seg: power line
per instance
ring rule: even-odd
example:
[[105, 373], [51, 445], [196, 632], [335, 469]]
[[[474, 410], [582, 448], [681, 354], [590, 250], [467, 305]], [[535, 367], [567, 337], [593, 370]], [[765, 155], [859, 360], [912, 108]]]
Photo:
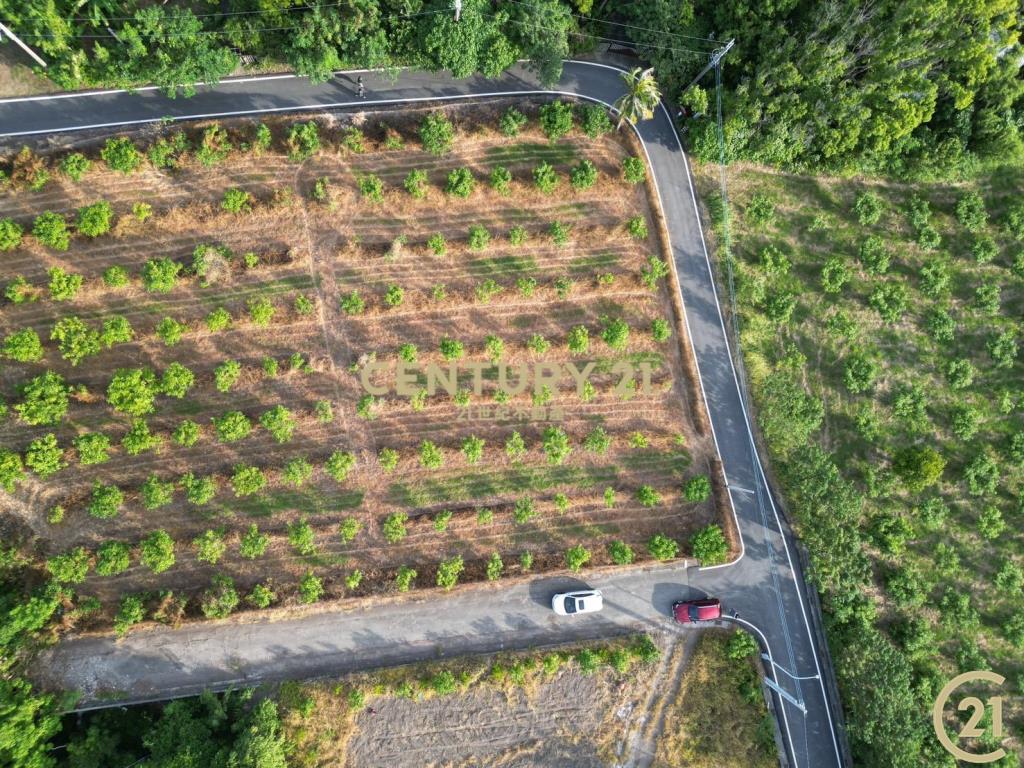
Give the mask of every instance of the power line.
[[[628, 24], [624, 22], [601, 19], [570, 12], [570, 16], [587, 21], [592, 21], [620, 26], [650, 32], [661, 35], [665, 35], [715, 44], [723, 44], [723, 41], [719, 41], [709, 37], [702, 37], [664, 31], [636, 25]], [[532, 8], [532, 4], [521, 0], [506, 0], [504, 1]]]

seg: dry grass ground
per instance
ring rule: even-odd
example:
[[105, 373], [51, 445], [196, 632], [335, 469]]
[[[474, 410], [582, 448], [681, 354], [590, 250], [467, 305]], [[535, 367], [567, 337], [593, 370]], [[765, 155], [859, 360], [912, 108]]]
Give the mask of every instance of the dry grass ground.
[[[100, 627], [125, 593], [172, 591], [192, 604], [215, 573], [228, 574], [241, 592], [269, 583], [283, 603], [293, 602], [297, 580], [309, 570], [324, 580], [327, 598], [391, 591], [400, 564], [417, 569], [417, 585], [433, 585], [438, 561], [458, 555], [467, 562], [463, 581], [483, 578], [485, 562], [498, 551], [508, 574], [520, 573], [519, 558], [529, 551], [535, 571], [562, 567], [565, 548], [582, 543], [592, 552], [591, 565], [607, 564], [606, 543], [622, 538], [643, 558], [645, 541], [660, 532], [684, 544], [695, 529], [720, 519], [713, 502], [687, 503], [681, 484], [694, 475], [711, 474], [712, 444], [696, 430], [679, 340], [654, 341], [650, 321], [665, 317], [673, 328], [672, 285], [662, 281], [653, 292], [641, 282], [641, 270], [659, 249], [644, 187], [624, 183], [619, 167], [628, 150], [614, 135], [592, 141], [577, 133], [552, 144], [533, 126], [513, 140], [494, 131], [497, 106], [452, 110], [458, 136], [453, 151], [439, 158], [421, 151], [414, 129], [422, 113], [359, 114], [351, 121], [365, 132], [365, 152], [344, 148], [343, 138], [352, 125], [334, 116], [321, 122], [322, 151], [303, 163], [289, 162], [281, 144], [290, 123], [271, 123], [276, 147], [260, 157], [239, 148], [252, 137], [254, 122], [226, 124], [234, 149], [221, 163], [205, 168], [190, 154], [174, 172], [145, 166], [129, 177], [109, 170], [96, 157], [92, 171], [77, 185], [55, 170], [43, 190], [0, 193], [0, 218], [11, 217], [30, 232], [33, 217], [46, 210], [73, 217], [80, 206], [106, 199], [116, 212], [113, 231], [97, 238], [74, 236], [69, 251], [56, 253], [29, 236], [2, 260], [0, 284], [21, 276], [40, 291], [39, 301], [2, 307], [0, 336], [32, 327], [44, 341], [46, 355], [40, 363], [9, 363], [0, 370], [0, 390], [11, 405], [24, 382], [48, 369], [59, 373], [76, 388], [68, 415], [58, 427], [28, 427], [11, 413], [0, 422], [0, 447], [23, 453], [32, 439], [54, 432], [68, 466], [45, 481], [33, 476], [3, 500], [4, 512], [32, 531], [44, 556], [114, 540], [133, 545], [158, 528], [175, 539], [176, 566], [155, 575], [133, 556], [131, 568], [116, 576], [89, 575], [78, 591], [105, 606], [91, 621]], [[418, 362], [440, 362], [439, 342], [448, 335], [464, 343], [467, 360], [486, 362], [485, 337], [501, 337], [509, 364], [594, 360], [595, 397], [584, 403], [568, 380], [554, 389], [549, 407], [536, 412], [528, 394], [514, 395], [497, 415], [493, 379], [465, 407], [443, 393], [426, 399], [421, 410], [395, 394], [378, 397], [369, 420], [358, 415], [362, 368], [371, 361], [394, 367], [400, 344], [415, 344]], [[192, 369], [197, 383], [183, 400], [160, 396], [147, 425], [162, 440], [158, 448], [130, 457], [119, 445], [131, 422], [104, 400], [113, 371], [147, 366], [159, 374], [175, 361]], [[73, 315], [95, 326], [114, 313], [128, 319], [136, 338], [71, 366], [47, 339], [56, 320]], [[147, 258], [168, 257], [189, 267], [195, 247], [206, 244], [231, 252], [203, 284], [186, 270], [167, 295], [144, 291], [139, 275]], [[179, 486], [169, 504], [147, 511], [139, 487], [149, 477], [177, 483], [188, 470], [214, 479], [219, 491], [207, 505], [189, 504]], [[651, 363], [651, 388], [626, 397], [616, 394], [612, 366], [623, 361]], [[100, 521], [85, 511], [96, 481], [120, 486], [126, 499], [118, 518]], [[71, 440], [86, 432], [100, 432], [112, 438], [111, 462], [81, 466]], [[242, 462], [264, 469], [269, 485], [257, 495], [237, 499], [229, 484], [232, 468]], [[280, 403], [292, 412], [297, 426], [291, 439], [280, 445], [257, 423], [261, 414]], [[240, 442], [219, 443], [210, 419], [240, 409], [255, 426]], [[83, 286], [73, 301], [54, 302], [45, 291], [52, 266], [83, 276]], [[539, 443], [548, 426], [564, 429], [574, 450], [562, 466], [548, 465]], [[228, 551], [216, 565], [199, 561], [191, 540], [210, 529], [224, 533]], [[606, 317], [623, 318], [632, 329], [626, 351], [611, 350], [599, 337]], [[238, 552], [240, 537], [254, 522], [271, 541], [264, 557], [246, 561]], [[441, 191], [449, 170], [470, 168], [478, 186], [465, 201]], [[567, 171], [584, 157], [598, 166], [599, 182], [587, 191], [571, 190]], [[324, 472], [325, 459], [338, 449], [355, 453], [356, 465], [341, 484]], [[313, 528], [315, 553], [300, 556], [287, 541], [288, 526], [302, 520]], [[532, 184], [532, 170], [545, 159], [561, 176], [557, 194], [542, 196]], [[309, 460], [314, 473], [300, 488], [283, 483], [282, 467], [295, 457]], [[252, 195], [253, 211], [232, 215], [219, 205], [228, 188], [241, 188]], [[213, 370], [228, 359], [241, 363], [241, 375], [229, 392], [216, 391]], [[388, 544], [382, 521], [397, 510], [409, 515], [406, 538]], [[405, 175], [415, 168], [428, 173], [427, 197], [416, 201], [402, 188]], [[578, 324], [590, 331], [590, 354], [570, 356], [565, 335]], [[248, 304], [259, 297], [275, 306], [271, 326], [261, 329], [249, 319]], [[417, 454], [424, 439], [438, 444], [446, 460], [442, 469], [424, 469]], [[178, 447], [170, 436], [185, 419], [200, 425], [201, 437], [193, 447]], [[606, 455], [586, 452], [580, 443], [598, 425], [613, 439]], [[169, 347], [155, 333], [166, 316], [186, 325], [182, 340]], [[357, 181], [370, 173], [384, 182], [383, 202], [362, 199]], [[500, 164], [514, 175], [508, 196], [490, 189], [486, 178]], [[483, 460], [472, 465], [459, 449], [469, 435], [485, 440]], [[126, 268], [132, 280], [122, 288], [106, 287], [101, 274], [112, 265]], [[213, 333], [203, 322], [218, 307], [231, 313], [231, 328]], [[485, 225], [492, 239], [483, 251], [468, 248], [468, 228]], [[525, 439], [527, 454], [513, 462], [502, 448], [515, 430]], [[627, 218], [645, 217], [653, 236], [639, 241], [625, 231]], [[345, 315], [338, 302], [354, 290], [366, 301], [363, 314]], [[538, 514], [526, 523], [513, 522], [513, 506], [530, 498]], [[350, 544], [339, 536], [339, 523], [355, 518], [361, 530]], [[547, 232], [555, 220], [570, 227], [569, 241], [558, 245]], [[635, 492], [647, 484], [659, 494], [660, 504], [643, 507]], [[151, 204], [153, 216], [142, 224], [130, 214], [134, 203]], [[445, 255], [434, 255], [425, 242], [438, 233], [449, 243]], [[404, 291], [401, 306], [388, 307], [383, 295], [394, 284]], [[535, 333], [544, 335], [551, 348], [540, 354], [525, 345]], [[507, 236], [516, 224], [527, 230], [527, 243], [513, 246]], [[330, 185], [326, 200], [313, 200], [313, 188], [323, 178]], [[398, 451], [396, 467], [381, 466], [381, 449]], [[315, 407], [330, 402], [334, 420], [319, 420]], [[532, 296], [516, 289], [520, 278], [537, 281]], [[489, 279], [498, 292], [486, 302], [478, 295]], [[57, 504], [66, 510], [62, 523], [47, 522]], [[296, 310], [299, 296], [312, 302], [311, 314]], [[445, 509], [453, 514], [446, 528], [434, 522]], [[344, 580], [358, 570], [363, 581], [347, 588]], [[277, 376], [266, 374], [265, 360], [277, 361]], [[241, 255], [252, 253], [259, 264], [246, 266]], [[196, 145], [204, 126], [188, 130]]]
[[[378, 671], [324, 683], [285, 686], [281, 692], [286, 736], [292, 744], [290, 763], [296, 768], [360, 768], [385, 765], [401, 768], [495, 766], [503, 768], [551, 767], [578, 768], [669, 766], [691, 768], [732, 765], [759, 768], [778, 763], [763, 700], [744, 697], [740, 686], [753, 684], [753, 692], [760, 696], [757, 674], [749, 660], [730, 660], [724, 653], [729, 633], [703, 632], [684, 637], [666, 636], [659, 640], [660, 658], [648, 664], [635, 660], [620, 672], [603, 663], [587, 674], [580, 669], [580, 647]], [[606, 662], [609, 653], [637, 642], [619, 642], [587, 647]], [[447, 670], [456, 684], [450, 693], [437, 694], [434, 681]]]

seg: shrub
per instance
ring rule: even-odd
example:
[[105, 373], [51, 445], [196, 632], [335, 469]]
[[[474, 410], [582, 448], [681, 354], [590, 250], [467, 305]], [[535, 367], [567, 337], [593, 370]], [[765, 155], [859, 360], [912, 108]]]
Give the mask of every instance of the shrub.
[[710, 524], [692, 536], [690, 542], [692, 554], [705, 566], [724, 563], [728, 555], [728, 543], [722, 530], [718, 525]]
[[97, 237], [109, 231], [113, 214], [112, 208], [108, 202], [102, 201], [83, 207], [78, 210], [77, 228], [80, 233], [89, 237]]
[[565, 550], [565, 561], [568, 568], [574, 572], [579, 572], [585, 564], [589, 562], [591, 558], [591, 553], [581, 544], [577, 544]]
[[59, 167], [62, 173], [76, 183], [88, 172], [92, 164], [82, 153], [74, 152], [64, 156], [60, 162]]
[[977, 232], [983, 229], [987, 221], [987, 215], [984, 200], [978, 192], [969, 191], [958, 200], [955, 209], [957, 217], [963, 227], [971, 232]]
[[42, 244], [59, 251], [66, 251], [70, 243], [70, 237], [64, 217], [60, 214], [52, 212], [44, 212], [35, 218], [32, 233]]
[[462, 451], [466, 458], [469, 464], [474, 465], [478, 463], [482, 459], [485, 441], [474, 436], [470, 436], [465, 439], [462, 444]]
[[270, 542], [270, 537], [260, 533], [257, 524], [251, 524], [245, 533], [241, 536], [239, 552], [241, 556], [251, 560], [261, 557], [266, 551]]
[[101, 348], [100, 334], [75, 316], [61, 318], [54, 326], [51, 332], [51, 340], [56, 341], [63, 358], [75, 366], [87, 357], [97, 354]]
[[580, 127], [584, 134], [591, 139], [595, 139], [602, 135], [611, 131], [613, 126], [607, 110], [604, 106], [596, 104], [590, 104], [579, 107], [580, 119]]
[[189, 503], [196, 506], [202, 506], [210, 502], [217, 495], [217, 481], [211, 476], [199, 478], [192, 472], [187, 472], [181, 479], [181, 484], [186, 493], [186, 497]]
[[821, 279], [824, 292], [834, 294], [840, 293], [843, 287], [848, 283], [852, 276], [852, 273], [848, 265], [840, 257], [832, 257], [825, 262], [822, 268]]
[[289, 152], [289, 157], [292, 161], [301, 162], [311, 157], [320, 150], [320, 139], [316, 122], [310, 121], [305, 123], [297, 123], [291, 127], [287, 140], [287, 145]]
[[344, 482], [347, 478], [349, 473], [356, 463], [356, 457], [352, 452], [342, 451], [334, 451], [325, 463], [325, 472], [338, 483]]
[[447, 194], [464, 199], [470, 196], [475, 186], [475, 179], [469, 169], [464, 167], [460, 167], [451, 171], [448, 175], [445, 190]]
[[690, 502], [703, 502], [710, 498], [712, 490], [711, 482], [708, 476], [704, 475], [698, 475], [689, 479], [685, 484], [683, 488], [683, 494], [685, 499]]
[[659, 281], [665, 279], [670, 273], [667, 263], [653, 255], [649, 256], [647, 265], [641, 269], [641, 281], [645, 286], [651, 290], [655, 290]]
[[89, 553], [81, 546], [64, 553], [51, 557], [46, 562], [46, 567], [55, 582], [65, 584], [78, 584], [85, 580], [90, 563]]
[[589, 332], [585, 325], [579, 325], [571, 328], [567, 335], [567, 345], [568, 349], [572, 354], [579, 355], [586, 354], [589, 350]]
[[972, 363], [966, 359], [953, 359], [947, 364], [945, 372], [946, 378], [951, 388], [955, 390], [962, 390], [968, 388], [973, 382], [976, 372]]
[[414, 169], [408, 173], [404, 180], [404, 187], [411, 196], [416, 199], [421, 199], [425, 198], [427, 193], [428, 177], [425, 171]]
[[218, 164], [228, 157], [232, 148], [227, 131], [215, 122], [204, 130], [200, 145], [196, 153], [196, 160], [205, 167], [212, 167]]
[[526, 347], [533, 352], [537, 354], [542, 355], [549, 351], [551, 347], [551, 343], [544, 338], [541, 334], [533, 334], [527, 342]]
[[465, 352], [463, 344], [459, 341], [448, 337], [444, 337], [439, 344], [439, 349], [441, 354], [445, 360], [450, 362], [459, 360], [463, 357]]
[[45, 479], [60, 470], [66, 465], [63, 459], [64, 451], [59, 447], [56, 437], [52, 432], [30, 441], [25, 453], [25, 465], [38, 475], [41, 479]]
[[129, 284], [130, 278], [128, 272], [124, 267], [115, 265], [108, 268], [103, 272], [102, 277], [104, 283], [107, 287], [114, 288], [124, 287]]
[[288, 539], [289, 543], [296, 553], [302, 556], [309, 556], [315, 554], [317, 550], [315, 540], [315, 534], [312, 528], [304, 517], [288, 525]]
[[93, 486], [89, 504], [87, 508], [90, 516], [100, 519], [110, 519], [117, 516], [123, 503], [123, 494], [117, 486], [104, 484], [96, 480]]
[[385, 538], [389, 543], [396, 543], [404, 539], [407, 534], [406, 525], [408, 521], [408, 515], [403, 512], [395, 512], [388, 516], [384, 521], [382, 525], [382, 531]]
[[508, 438], [505, 444], [505, 452], [510, 461], [517, 462], [526, 454], [525, 442], [518, 431], [513, 431], [512, 435]]
[[542, 130], [550, 141], [554, 141], [569, 133], [572, 129], [574, 116], [572, 105], [561, 101], [555, 101], [544, 105], [540, 109], [540, 123]]
[[442, 588], [447, 591], [452, 589], [457, 583], [460, 576], [464, 569], [464, 562], [462, 556], [454, 556], [438, 563], [436, 579], [437, 586]]
[[145, 419], [133, 419], [131, 426], [122, 439], [122, 447], [128, 455], [135, 456], [159, 446], [162, 438], [151, 433]]
[[280, 404], [263, 413], [260, 418], [260, 423], [274, 438], [278, 444], [288, 442], [292, 438], [295, 427], [295, 421], [290, 411]]
[[528, 121], [524, 115], [514, 107], [509, 107], [503, 114], [499, 121], [499, 129], [505, 136], [512, 137], [516, 136]]
[[845, 386], [850, 392], [855, 394], [871, 390], [880, 371], [880, 366], [874, 358], [863, 352], [857, 351], [848, 356], [844, 363], [843, 377]]
[[312, 571], [307, 571], [299, 583], [299, 596], [300, 602], [307, 604], [311, 604], [315, 603], [321, 599], [325, 591], [322, 580], [314, 575]]
[[98, 574], [104, 576], [114, 576], [124, 572], [130, 567], [130, 558], [131, 550], [128, 544], [117, 541], [106, 541], [97, 548], [95, 569]]
[[227, 618], [237, 607], [240, 600], [232, 578], [223, 574], [215, 574], [212, 578], [210, 587], [204, 591], [201, 601], [201, 609], [205, 617], [211, 619], [220, 619]]
[[196, 552], [197, 560], [214, 565], [221, 560], [225, 553], [227, 548], [223, 531], [208, 530], [193, 539], [192, 544]]
[[102, 346], [108, 349], [112, 347], [116, 344], [127, 343], [133, 340], [135, 336], [134, 330], [125, 316], [114, 315], [103, 319], [102, 330], [99, 336], [99, 341]]
[[179, 399], [184, 398], [188, 391], [195, 383], [195, 376], [192, 371], [180, 363], [172, 362], [164, 372], [161, 378], [160, 389], [165, 395]]
[[437, 233], [428, 238], [427, 243], [428, 248], [437, 256], [443, 256], [446, 252], [446, 242], [444, 237], [441, 233]]
[[1011, 368], [1017, 357], [1018, 351], [1015, 333], [1011, 330], [1003, 330], [1005, 331], [990, 334], [986, 342], [986, 349], [998, 368]]
[[356, 569], [345, 577], [345, 586], [349, 591], [358, 589], [363, 577], [362, 571]]
[[174, 288], [178, 275], [182, 269], [181, 264], [165, 257], [147, 260], [142, 271], [142, 282], [145, 289], [150, 292], [163, 294], [168, 293]]
[[978, 264], [987, 264], [993, 261], [999, 255], [999, 248], [993, 239], [989, 237], [978, 237], [972, 245], [972, 254]]
[[450, 510], [442, 510], [434, 515], [433, 522], [433, 527], [436, 532], [446, 532], [454, 513]]
[[571, 452], [568, 435], [561, 428], [550, 426], [544, 429], [542, 446], [548, 460], [548, 463], [552, 465], [561, 465]]
[[868, 226], [877, 223], [881, 217], [883, 210], [883, 205], [881, 199], [874, 192], [864, 192], [857, 196], [853, 209], [857, 216], [859, 223], [863, 226]]
[[3, 355], [9, 359], [24, 363], [37, 362], [43, 358], [44, 352], [39, 336], [34, 329], [28, 328], [11, 334], [5, 337], [3, 344]]
[[17, 275], [11, 281], [7, 283], [4, 289], [4, 296], [11, 302], [16, 305], [31, 303], [39, 300], [39, 290], [33, 286], [29, 284], [23, 276]]
[[259, 468], [243, 464], [234, 466], [231, 482], [235, 496], [240, 498], [255, 494], [263, 490], [267, 482], [264, 474]]
[[119, 609], [114, 619], [113, 626], [117, 635], [122, 636], [127, 633], [130, 627], [143, 621], [145, 617], [145, 610], [142, 597], [137, 595], [128, 595], [121, 598]]
[[173, 540], [165, 530], [157, 530], [150, 534], [141, 541], [140, 548], [140, 561], [155, 574], [163, 573], [175, 564], [174, 544]]
[[628, 183], [635, 184], [642, 183], [646, 178], [646, 167], [643, 160], [638, 157], [628, 157], [623, 160], [623, 177]]
[[658, 505], [661, 501], [660, 495], [649, 485], [641, 485], [636, 492], [636, 499], [643, 507], [653, 507]]
[[661, 534], [656, 534], [651, 536], [647, 543], [648, 552], [656, 559], [661, 561], [672, 559], [677, 555], [679, 548], [678, 542]]
[[241, 411], [230, 411], [219, 417], [213, 417], [212, 419], [218, 438], [221, 442], [228, 443], [236, 442], [246, 437], [251, 433], [252, 425], [249, 419]]
[[513, 518], [516, 524], [524, 524], [528, 522], [537, 514], [534, 502], [528, 498], [523, 498], [516, 501], [513, 510]]
[[[528, 234], [525, 228], [520, 225], [514, 225], [509, 231], [508, 235], [510, 244], [517, 246], [524, 244], [528, 238]], [[520, 280], [530, 280], [535, 287], [536, 281], [531, 278], [520, 278]]]
[[898, 322], [906, 311], [909, 300], [908, 290], [904, 284], [891, 282], [877, 286], [869, 296], [868, 303], [880, 316], [884, 321], [891, 324]]
[[199, 425], [190, 420], [185, 420], [178, 426], [172, 434], [172, 440], [177, 444], [184, 447], [191, 447], [198, 441], [200, 430]]
[[627, 229], [630, 235], [636, 239], [646, 239], [649, 235], [647, 223], [645, 217], [641, 215], [630, 219], [627, 223]]
[[50, 296], [55, 301], [65, 301], [74, 299], [83, 284], [83, 277], [78, 274], [67, 273], [63, 268], [55, 267], [48, 269]]
[[1001, 301], [1001, 293], [999, 283], [991, 282], [986, 282], [976, 288], [975, 295], [974, 306], [980, 311], [988, 315], [995, 315], [999, 313]]
[[468, 244], [471, 249], [477, 251], [485, 249], [489, 243], [490, 239], [490, 234], [486, 227], [479, 225], [474, 225], [469, 228]]
[[628, 343], [629, 331], [629, 327], [627, 323], [620, 318], [605, 318], [602, 333], [602, 338], [611, 349], [618, 351], [624, 351]]
[[963, 472], [963, 477], [968, 487], [970, 494], [974, 496], [984, 496], [993, 494], [996, 490], [1000, 479], [1001, 472], [998, 464], [992, 456], [984, 451], [976, 455], [967, 465]]
[[561, 246], [565, 246], [569, 241], [571, 226], [558, 221], [553, 221], [549, 227], [549, 234], [556, 245]]
[[156, 328], [156, 335], [169, 347], [176, 345], [181, 339], [187, 327], [171, 317], [164, 317]]
[[493, 581], [499, 579], [503, 571], [504, 567], [503, 561], [498, 552], [494, 552], [489, 559], [486, 568], [486, 579]]
[[373, 174], [363, 174], [358, 179], [358, 188], [363, 198], [375, 203], [379, 203], [383, 201], [383, 182], [379, 177]]
[[671, 328], [668, 322], [662, 318], [653, 318], [651, 324], [651, 333], [655, 342], [662, 343], [668, 340], [671, 336]]
[[231, 187], [225, 191], [221, 205], [222, 209], [234, 214], [247, 213], [252, 210], [252, 197], [249, 192], [236, 187]]
[[250, 318], [255, 326], [261, 328], [265, 328], [269, 326], [276, 310], [273, 304], [266, 297], [250, 298], [247, 303]]
[[389, 285], [384, 295], [384, 302], [387, 306], [392, 308], [400, 306], [404, 299], [404, 291], [399, 285]]
[[172, 169], [178, 168], [183, 157], [189, 148], [188, 140], [183, 131], [179, 131], [169, 137], [162, 137], [150, 146], [147, 155], [152, 166], [158, 170], [167, 168]]
[[241, 373], [241, 366], [237, 361], [231, 360], [227, 360], [217, 366], [214, 370], [214, 380], [216, 389], [220, 392], [224, 393], [229, 392], [237, 381]]
[[348, 315], [357, 315], [362, 313], [365, 308], [365, 303], [357, 290], [354, 290], [342, 298], [340, 304], [342, 310]]
[[1006, 523], [1003, 518], [1000, 510], [996, 506], [988, 505], [981, 512], [978, 519], [978, 531], [983, 538], [991, 541], [999, 538], [1006, 528]]
[[153, 510], [170, 504], [173, 499], [174, 489], [174, 484], [171, 482], [161, 482], [156, 474], [151, 474], [140, 488], [140, 495], [144, 508], [148, 510]]
[[5, 449], [0, 449], [0, 488], [2, 488], [8, 493], [13, 493], [15, 489], [16, 484], [23, 481], [25, 477], [22, 458], [19, 454], [13, 451]]
[[424, 117], [420, 124], [419, 133], [424, 150], [432, 154], [440, 156], [450, 151], [454, 142], [454, 129], [452, 124], [443, 113], [435, 112]]
[[635, 553], [629, 545], [619, 539], [608, 543], [608, 552], [612, 562], [618, 565], [627, 565], [632, 563], [635, 558]]
[[572, 170], [570, 174], [570, 181], [571, 185], [574, 189], [582, 191], [593, 187], [597, 180], [598, 174], [597, 168], [591, 161], [584, 159], [576, 166]]
[[315, 403], [314, 408], [314, 415], [318, 422], [322, 424], [328, 424], [334, 422], [334, 414], [331, 402], [326, 400], [320, 400]]
[[285, 465], [282, 472], [282, 480], [286, 483], [296, 488], [300, 487], [308, 481], [312, 474], [313, 469], [311, 464], [305, 459], [301, 457], [297, 457], [288, 461]]
[[890, 267], [891, 257], [883, 239], [876, 235], [870, 235], [859, 245], [858, 257], [864, 268], [869, 274], [877, 276], [886, 273]]
[[62, 376], [51, 371], [47, 371], [29, 380], [20, 390], [22, 401], [13, 407], [23, 421], [30, 426], [55, 425], [61, 421], [68, 408], [68, 388]]
[[932, 339], [938, 343], [947, 343], [953, 341], [956, 329], [956, 323], [946, 310], [939, 308], [933, 308], [927, 313], [925, 321], [926, 328]]
[[544, 160], [540, 165], [535, 168], [533, 172], [533, 177], [535, 185], [543, 194], [550, 194], [555, 190], [558, 185], [558, 177], [557, 173], [552, 165]]
[[132, 173], [139, 168], [142, 162], [142, 157], [131, 140], [126, 137], [108, 138], [100, 154], [102, 159], [111, 169], [127, 175]]
[[398, 568], [396, 579], [396, 586], [399, 592], [407, 592], [410, 588], [418, 573], [412, 568], [403, 565]]
[[10, 251], [17, 247], [21, 244], [23, 233], [23, 228], [10, 218], [0, 219], [0, 251]]

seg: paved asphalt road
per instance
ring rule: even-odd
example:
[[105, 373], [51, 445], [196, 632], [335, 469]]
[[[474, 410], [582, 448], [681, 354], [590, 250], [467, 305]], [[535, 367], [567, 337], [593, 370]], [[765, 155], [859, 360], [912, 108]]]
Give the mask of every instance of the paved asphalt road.
[[[606, 592], [606, 607], [601, 615], [556, 620], [545, 603], [564, 579], [546, 579], [510, 588], [452, 594], [440, 612], [436, 601], [405, 601], [357, 611], [345, 610], [285, 622], [236, 625], [203, 624], [183, 629], [139, 632], [116, 644], [112, 638], [85, 638], [61, 644], [39, 661], [37, 674], [42, 682], [85, 691], [85, 701], [101, 689], [120, 692], [117, 700], [132, 701], [198, 692], [203, 687], [328, 674], [378, 663], [400, 662], [586, 637], [651, 626], [669, 628], [669, 603], [683, 596], [715, 594], [762, 638], [775, 662], [803, 681], [777, 670], [774, 678], [793, 696], [804, 701], [807, 713], [776, 695], [776, 706], [791, 765], [818, 768], [842, 765], [836, 719], [820, 677], [822, 654], [807, 623], [812, 610], [795, 558], [792, 535], [775, 511], [752, 441], [700, 225], [688, 164], [666, 110], [637, 126], [647, 150], [667, 220], [688, 323], [717, 444], [722, 457], [745, 551], [736, 565], [704, 569], [670, 566], [595, 577], [590, 583]], [[518, 67], [498, 80], [475, 78], [456, 80], [437, 74], [403, 72], [396, 83], [366, 73], [366, 99], [360, 102], [348, 75], [315, 87], [302, 79], [283, 76], [224, 82], [189, 99], [168, 99], [153, 88], [132, 94], [114, 92], [0, 102], [0, 136], [51, 134], [70, 130], [152, 122], [169, 116], [181, 119], [373, 104], [544, 92], [530, 72]], [[555, 91], [612, 104], [623, 90], [618, 70], [597, 63], [569, 62]]]

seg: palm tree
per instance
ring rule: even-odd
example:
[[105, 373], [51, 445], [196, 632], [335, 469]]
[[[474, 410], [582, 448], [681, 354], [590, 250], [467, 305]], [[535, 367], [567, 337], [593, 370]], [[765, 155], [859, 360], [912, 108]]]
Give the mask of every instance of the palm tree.
[[639, 120], [652, 118], [656, 107], [660, 101], [661, 97], [660, 91], [653, 75], [653, 68], [644, 69], [637, 67], [629, 72], [622, 73], [622, 79], [626, 82], [627, 92], [616, 101], [614, 106], [621, 114], [617, 126], [620, 129], [625, 120], [634, 125]]

